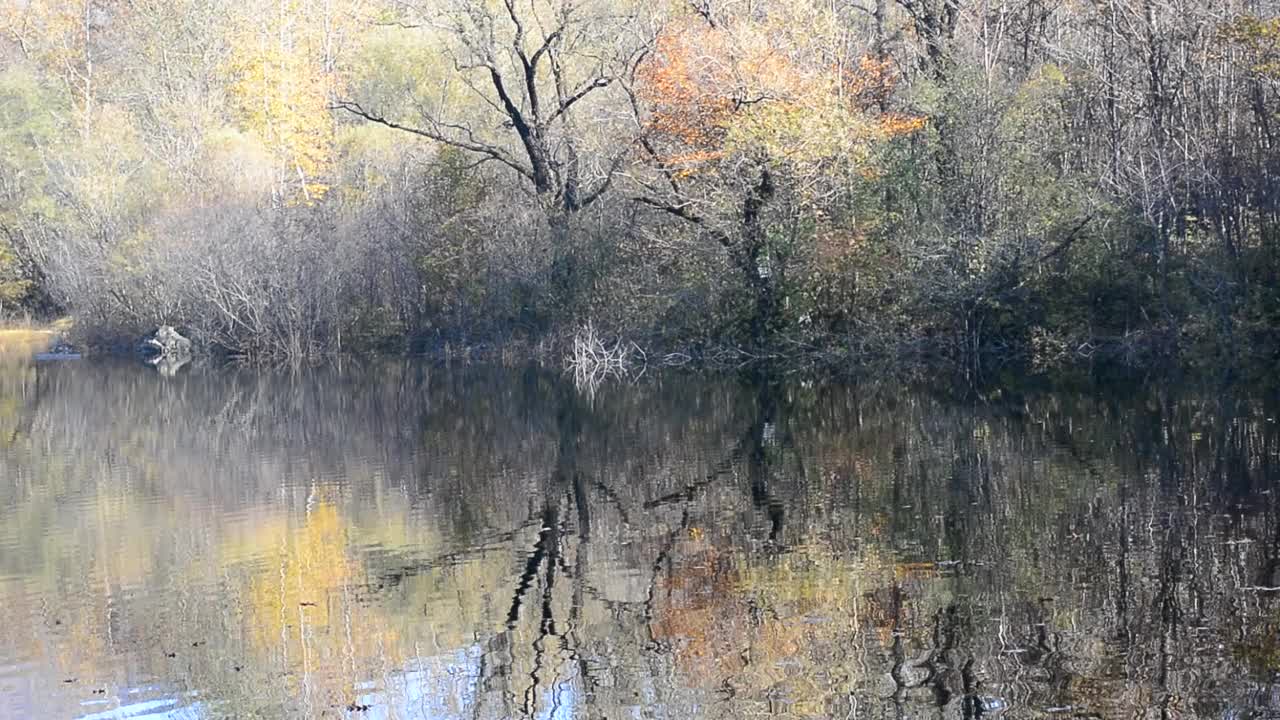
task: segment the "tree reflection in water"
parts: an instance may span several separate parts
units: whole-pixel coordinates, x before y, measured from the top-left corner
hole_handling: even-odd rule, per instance
[[[392,364],[290,375],[199,369],[166,379],[133,366],[73,365],[5,368],[0,388],[0,623],[0,717],[395,717],[399,718],[796,717],[1249,717],[1280,713],[1280,513],[1273,487],[1280,476],[1276,402],[1223,389],[1031,390],[959,397],[899,386],[813,386],[755,379],[658,378],[585,396],[553,374]]]

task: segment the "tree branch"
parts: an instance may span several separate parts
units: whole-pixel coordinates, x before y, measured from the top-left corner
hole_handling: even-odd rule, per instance
[[[708,230],[716,241],[724,247],[729,248],[733,247],[735,243],[727,233],[709,227],[705,218],[690,210],[687,204],[678,205],[647,196],[637,196],[632,198],[633,201],[656,209]]]
[[[589,206],[601,197],[604,193],[608,191],[622,164],[631,151],[630,143],[626,148],[616,154],[609,164],[605,177],[597,187],[590,193],[586,197],[579,205],[581,209]]]
[[[527,178],[533,180],[533,170],[522,165],[508,155],[499,148],[468,139],[455,138],[438,131],[409,126],[390,120],[366,110],[359,104],[353,101],[339,100],[330,105],[330,110],[341,110],[378,125],[424,137],[455,148],[483,155],[503,164]],[[454,124],[447,127],[464,131],[470,135],[470,131]]]
[[[598,76],[583,87],[566,98],[562,99],[557,110],[549,120],[554,121],[565,113],[574,105],[595,90],[607,87],[613,82],[613,79],[603,76]]]

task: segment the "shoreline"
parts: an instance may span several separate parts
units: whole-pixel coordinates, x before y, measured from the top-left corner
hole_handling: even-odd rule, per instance
[[[347,348],[296,358],[267,355],[237,355],[215,347],[195,352],[196,363],[264,369],[318,367],[356,363],[388,361],[421,362],[449,367],[483,366],[516,367],[534,365],[559,371],[593,385],[607,380],[634,381],[650,373],[672,370],[713,375],[746,374],[767,378],[886,380],[941,380],[973,386],[991,387],[1033,379],[1080,381],[1142,381],[1160,377],[1268,384],[1275,361],[1261,357],[1203,358],[1188,348],[1164,345],[1139,348],[1135,354],[1101,346],[1091,355],[1068,354],[1042,364],[1025,352],[984,352],[964,358],[943,342],[917,342],[871,351],[855,350],[848,339],[829,338],[827,343],[782,338],[763,348],[711,343],[673,348],[654,342],[646,346],[622,336],[598,341],[593,351],[583,353],[579,335],[553,332],[538,338],[510,336],[468,341],[438,338],[407,340],[398,348]],[[138,359],[136,337],[97,335],[97,342],[85,341],[84,329],[67,317],[52,322],[0,325],[0,360],[42,362]]]

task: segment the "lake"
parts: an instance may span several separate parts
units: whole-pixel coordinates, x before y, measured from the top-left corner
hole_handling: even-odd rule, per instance
[[[1247,718],[1280,715],[1280,402],[1272,393],[1163,383],[1096,388],[952,389],[662,374],[585,390],[555,372],[385,362],[296,373],[196,367],[165,378],[149,367],[120,363],[8,364],[0,376],[0,718],[981,718]]]

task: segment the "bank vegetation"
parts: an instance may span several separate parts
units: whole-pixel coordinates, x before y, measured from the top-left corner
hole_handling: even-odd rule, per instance
[[[1145,366],[1172,361],[1275,363],[1280,345],[1280,2],[1265,0],[291,0],[264,4],[236,0],[0,0],[0,313],[74,317],[83,343],[110,346],[163,324],[176,324],[206,347],[235,355],[303,359],[343,352],[515,346],[573,349],[575,330],[590,326],[600,347],[641,349],[651,358],[819,358],[828,362],[927,360],[1046,367],[1100,359]]]

